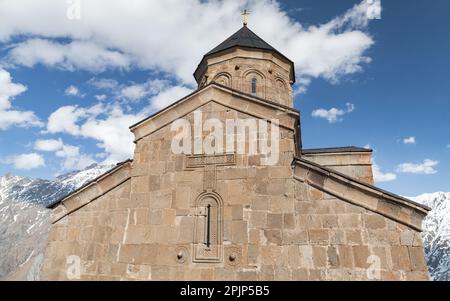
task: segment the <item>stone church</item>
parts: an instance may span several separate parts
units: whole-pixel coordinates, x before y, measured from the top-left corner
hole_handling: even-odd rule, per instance
[[[371,150],[354,147],[344,147],[324,149],[302,149],[300,112],[294,109],[292,86],[295,82],[294,63],[255,34],[245,24],[242,28],[204,56],[194,74],[199,87],[196,91],[131,127],[136,146],[133,159],[120,163],[113,169],[50,206],[53,211],[52,225],[41,273],[43,280],[333,280],[427,280],[428,276],[421,236],[421,224],[429,208],[373,186]],[[173,153],[173,141],[180,131],[174,131],[172,125],[177,120],[182,119],[193,125],[198,115],[204,121],[255,120],[277,125],[278,131],[271,130],[270,142],[277,145],[277,161],[273,164],[264,164],[260,152]],[[244,140],[247,150],[252,143]],[[202,132],[200,138],[209,134]]]

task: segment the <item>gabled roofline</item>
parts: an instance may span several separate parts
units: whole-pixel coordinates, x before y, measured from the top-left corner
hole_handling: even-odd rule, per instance
[[[382,189],[373,185],[366,183],[347,175],[329,168],[323,166],[314,162],[298,157],[294,157],[294,161],[295,163],[299,162],[310,165],[318,169],[323,173],[328,175],[332,175],[340,177],[348,181],[348,182],[352,182],[377,192],[381,195],[387,197],[391,199],[396,200],[403,204],[406,203],[415,207],[418,207],[426,211],[431,211],[431,208],[425,205],[416,202],[401,196]]]
[[[207,89],[213,86],[226,90],[241,97],[252,99],[258,101],[259,104],[264,105],[270,107],[276,107],[280,109],[289,111],[296,115],[300,115],[300,111],[297,110],[291,107],[280,104],[251,94],[245,93],[241,91],[219,84],[213,81],[201,88],[180,99],[179,100],[164,108],[159,111],[154,113],[146,118],[130,126],[129,129],[133,131],[142,124],[163,113],[174,107],[182,102]]]
[[[100,181],[111,174],[115,172],[124,166],[125,164],[133,162],[133,159],[129,159],[122,162],[116,164],[116,166],[92,180],[71,192],[67,195],[46,206],[46,208],[51,209],[55,208],[56,206],[74,195],[81,192],[90,186]]]
[[[306,184],[331,196],[354,205],[383,216],[398,223],[420,232],[422,231],[422,223],[430,208],[405,198],[383,190],[372,185],[357,180],[353,178],[310,161],[296,157],[293,162],[293,167],[294,173],[293,178],[298,181]]]
[[[372,153],[373,151],[372,149],[368,149],[354,146],[346,146],[348,147],[344,147],[324,148],[306,149],[302,149],[302,154],[308,155],[311,154],[321,154],[342,153]]]

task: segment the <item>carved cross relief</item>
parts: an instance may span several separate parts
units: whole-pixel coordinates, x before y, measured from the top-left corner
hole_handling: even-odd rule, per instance
[[[200,155],[188,156],[186,162],[186,168],[190,170],[198,168],[203,168],[203,193],[196,199],[195,218],[194,245],[194,254],[193,258],[194,262],[222,262],[223,212],[223,202],[220,196],[215,192],[217,184],[217,166],[229,166],[237,164],[235,154],[224,154],[226,155],[206,156]]]
[[[217,166],[231,166],[236,164],[236,158],[235,154],[225,154],[223,155],[198,155],[188,156],[186,160],[186,169],[191,170],[197,168],[203,168],[204,173],[203,178],[203,187],[204,191],[215,191],[217,183]]]

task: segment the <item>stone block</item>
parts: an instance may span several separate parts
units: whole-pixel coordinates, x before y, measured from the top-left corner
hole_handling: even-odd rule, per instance
[[[162,220],[163,224],[168,225],[175,225],[176,210],[172,209],[163,209],[162,212]]]
[[[232,220],[242,220],[243,218],[243,206],[241,205],[235,205],[233,206],[232,207]]]
[[[140,176],[138,177],[132,177],[131,180],[131,192],[134,193],[144,193],[149,192],[149,177],[147,176]]]
[[[152,225],[161,225],[163,222],[163,210],[153,210],[149,212],[149,224]]]
[[[235,273],[233,270],[225,268],[214,268],[214,272],[215,280],[220,281],[234,281],[235,279]]]
[[[252,207],[253,210],[268,210],[269,208],[269,197],[267,196],[257,196],[253,198]]]
[[[232,224],[232,241],[235,243],[246,243],[248,240],[248,234],[247,221],[233,221]]]
[[[292,280],[295,281],[308,281],[309,279],[309,274],[307,269],[294,269],[292,272]]]
[[[338,222],[340,227],[343,228],[361,228],[361,218],[359,214],[342,214],[338,215]]]
[[[280,245],[282,244],[282,237],[281,230],[271,229],[266,229],[265,231],[264,229],[264,234],[268,242],[273,244]]]
[[[351,246],[343,245],[338,245],[337,248],[339,256],[339,258],[340,266],[344,268],[354,268],[353,251],[352,247]]]
[[[239,281],[254,281],[258,280],[258,279],[256,271],[238,271],[236,275],[236,280]]]
[[[352,246],[352,248],[354,260],[355,267],[360,268],[366,268],[368,267],[368,263],[367,261],[370,255],[369,250],[367,246]]]
[[[346,240],[348,245],[359,245],[363,244],[362,235],[362,234],[361,230],[345,230]]]
[[[310,243],[313,244],[324,245],[329,244],[329,231],[325,229],[311,229],[309,230],[308,231],[308,235]]]
[[[312,201],[322,200],[324,198],[323,193],[323,192],[315,188],[311,187],[309,187],[308,194],[308,199]]]
[[[295,219],[294,214],[290,213],[286,213],[288,214],[283,214],[283,228],[286,229],[294,229],[295,227]]]
[[[379,200],[377,208],[377,211],[392,217],[398,217],[400,212],[400,206],[396,204],[386,200]]]
[[[339,260],[339,256],[337,250],[338,249],[334,246],[328,246],[327,250],[328,266],[332,268],[338,268],[340,265]]]
[[[414,232],[413,232],[409,230],[402,230],[400,234],[400,244],[403,246],[411,246],[413,245],[414,237]]]
[[[340,245],[347,244],[347,242],[344,230],[330,230],[329,234],[330,240],[330,244],[335,245]]]
[[[191,192],[191,188],[187,186],[177,186],[176,188],[174,201],[173,204],[173,208],[180,209],[188,209],[190,206]]]
[[[119,262],[128,263],[134,263],[136,259],[136,258],[139,254],[140,249],[140,245],[134,244],[126,244],[121,246],[119,254]]]
[[[154,227],[147,225],[129,225],[127,229],[126,230],[125,239],[125,243],[128,244],[140,244],[148,242],[153,240],[155,236]]]
[[[292,176],[292,171],[290,167],[289,166],[277,167],[274,166],[269,168],[269,177],[272,179],[284,178],[288,178]]]
[[[172,198],[172,192],[170,191],[159,191],[152,194],[151,193],[150,202],[150,207],[153,209],[160,209],[171,208]]]
[[[269,213],[267,216],[267,228],[272,229],[280,229],[282,228],[283,220],[283,214],[273,214]]]
[[[159,190],[162,188],[161,185],[161,176],[159,175],[153,175],[155,176],[151,176],[147,177],[148,185],[148,191],[150,191],[150,192]]]
[[[134,210],[135,224],[144,225],[149,223],[149,209],[147,208],[138,208]]]
[[[270,211],[273,213],[294,213],[295,210],[294,201],[295,200],[284,197],[271,197],[270,200]],[[284,195],[284,192],[279,194],[280,195]]]
[[[251,211],[250,214],[250,219],[249,224],[251,228],[259,228],[261,229],[266,227],[267,219],[267,215],[265,212],[261,211]]]
[[[425,256],[423,247],[408,247],[411,266],[412,270],[415,271],[427,271],[427,264],[425,260]]]
[[[317,268],[323,268],[327,267],[328,260],[327,257],[327,247],[319,246],[314,246],[312,247],[313,257],[314,267]]]
[[[192,217],[185,216],[187,217],[181,217],[180,227],[180,231],[178,241],[180,243],[190,243],[193,241],[194,237],[194,221]]]
[[[270,265],[263,265],[261,268],[260,272],[258,274],[258,280],[261,281],[273,281],[275,276],[275,274],[274,267]]]
[[[386,224],[385,217],[382,216],[378,214],[372,213],[371,214],[367,213],[365,214],[363,214],[363,218],[364,226],[369,229],[382,229],[386,228]]]
[[[410,262],[409,257],[408,247],[404,246],[392,246],[391,249],[391,256],[394,270],[398,270],[409,271],[411,266]]]
[[[283,245],[298,244],[307,244],[308,242],[308,231],[299,229],[284,229],[283,232],[282,241]]]
[[[322,223],[322,227],[327,229],[338,228],[338,219],[336,215],[331,215],[326,214],[321,216]]]

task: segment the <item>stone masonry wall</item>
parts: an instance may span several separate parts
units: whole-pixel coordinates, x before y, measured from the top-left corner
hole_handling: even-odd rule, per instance
[[[188,168],[187,156],[171,153],[172,136],[169,125],[138,141],[131,169],[131,179],[97,199],[83,206],[56,222],[52,227],[43,270],[43,280],[67,280],[68,256],[74,255],[80,258],[80,280],[319,280],[368,279],[369,255],[377,255],[381,261],[381,279],[403,280],[428,279],[419,232],[381,215],[326,194],[308,184],[295,179],[292,164],[295,152],[294,131],[285,127],[280,130],[280,159],[275,166],[261,166],[259,156],[236,155],[234,164],[218,167],[215,173],[205,173],[204,168]],[[221,222],[215,239],[219,240],[219,260],[214,262],[194,262],[194,237],[204,208],[199,208],[197,201],[207,185],[213,185],[210,178],[203,178],[215,174],[215,194],[221,197]],[[234,119],[250,117],[213,102],[202,107],[203,118]],[[192,121],[192,112],[187,118]]]

